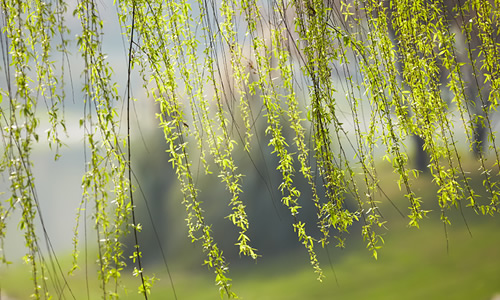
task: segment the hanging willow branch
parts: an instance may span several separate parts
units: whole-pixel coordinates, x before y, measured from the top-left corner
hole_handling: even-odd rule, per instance
[[[1,92],[2,171],[9,180],[8,199],[0,204],[0,240],[4,240],[7,220],[14,210],[22,211],[18,224],[25,237],[27,252],[25,259],[31,266],[35,299],[48,297],[47,277],[65,275],[49,271],[35,229],[36,217],[43,222],[33,177],[33,144],[46,142],[54,149],[56,160],[66,126],[63,112],[70,42],[66,19],[73,18],[80,24],[76,41],[82,65],[80,86],[85,104],[81,120],[87,159],[82,183],[83,195],[77,220],[88,213],[84,208],[91,206],[96,235],[98,274],[104,299],[119,297],[118,288],[126,263],[122,241],[131,230],[135,234],[134,271],[141,279],[141,291],[146,299],[154,279],[143,275],[139,245],[140,227],[134,216],[130,137],[129,112],[132,96],[130,80],[133,71],[143,79],[144,91],[133,91],[153,99],[158,108],[156,118],[164,134],[168,159],[180,183],[189,237],[205,252],[204,264],[214,271],[221,295],[235,297],[228,274],[228,264],[206,218],[200,196],[203,192],[194,180],[193,157],[198,157],[207,176],[215,172],[228,193],[221,206],[229,205],[231,213],[225,217],[239,230],[235,245],[241,254],[257,260],[259,253],[248,236],[250,226],[242,182],[248,170],[241,170],[235,154],[243,150],[250,155],[261,146],[255,123],[265,121],[264,139],[279,163],[273,167],[280,172],[281,203],[288,209],[298,241],[304,246],[319,280],[324,276],[316,253],[318,247],[326,247],[334,237],[340,247],[354,222],[362,222],[361,234],[375,259],[383,241],[377,230],[385,225],[376,197],[381,192],[376,168],[377,146],[386,152],[380,157],[390,162],[408,201],[407,215],[409,225],[418,227],[427,212],[412,185],[419,172],[410,163],[410,138],[418,139],[428,159],[428,170],[438,188],[438,201],[444,226],[450,224],[447,214],[451,208],[465,205],[482,215],[496,215],[499,207],[499,185],[494,178],[500,167],[500,158],[494,127],[499,98],[498,2],[481,0],[455,1],[433,0],[354,1],[292,0],[262,2],[253,0],[189,1],[124,0],[116,2],[118,19],[128,46],[127,97],[120,97],[114,69],[102,48],[106,26],[101,14],[101,1],[80,0],[70,13],[64,1],[3,0],[1,45],[4,76]],[[460,147],[461,130],[480,167],[488,199],[480,200],[462,163]],[[302,206],[311,205],[316,209],[317,224],[309,224],[300,216]],[[39,137],[41,111],[47,114],[50,126],[45,140]],[[309,184],[311,199],[303,197],[296,183],[301,179]],[[78,267],[78,230],[76,226],[73,270]],[[117,108],[126,102],[127,112],[124,119]],[[347,203],[353,201],[357,208],[349,210]]]

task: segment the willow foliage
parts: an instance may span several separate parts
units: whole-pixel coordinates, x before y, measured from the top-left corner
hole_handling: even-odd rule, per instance
[[[203,263],[214,271],[221,294],[236,297],[231,288],[227,262],[204,215],[199,188],[193,178],[193,161],[200,160],[206,174],[216,173],[229,195],[220,205],[230,205],[231,213],[226,217],[239,231],[235,244],[241,254],[256,259],[260,256],[246,233],[250,229],[242,184],[246,172],[238,167],[235,151],[259,152],[255,124],[259,119],[266,123],[265,138],[279,164],[281,202],[289,211],[298,240],[303,245],[319,280],[324,277],[315,251],[336,239],[341,247],[344,242],[343,234],[356,222],[362,222],[361,233],[375,259],[383,241],[377,230],[385,224],[378,207],[380,188],[376,168],[379,147],[399,178],[398,183],[408,199],[407,222],[416,227],[427,213],[411,184],[418,173],[410,163],[410,139],[419,138],[429,159],[428,169],[439,190],[438,198],[442,221],[448,225],[447,211],[464,205],[482,215],[497,215],[499,203],[499,183],[493,178],[498,172],[500,155],[494,130],[495,112],[499,103],[498,1],[472,0],[400,0],[386,1],[286,0],[264,1],[246,0],[194,1],[118,0],[113,4],[90,0],[81,0],[69,9],[65,1],[6,0],[2,2],[2,69],[1,110],[2,154],[0,168],[10,185],[0,206],[0,240],[4,239],[7,221],[14,210],[22,211],[18,226],[24,235],[27,251],[25,261],[31,266],[35,299],[50,297],[46,278],[64,278],[62,270],[48,266],[47,255],[40,248],[41,237],[35,233],[35,218],[42,218],[34,182],[32,154],[35,143],[48,143],[58,159],[61,135],[66,133],[64,106],[68,84],[83,91],[85,105],[81,121],[87,153],[80,214],[86,209],[92,211],[96,234],[98,274],[104,299],[119,298],[116,287],[126,264],[121,239],[128,234],[135,236],[134,274],[141,278],[141,291],[147,299],[153,279],[143,273],[138,242],[141,226],[135,221],[130,140],[131,101],[146,102],[131,95],[143,94],[158,107],[156,118],[163,131],[169,159],[180,183],[190,239],[200,245],[206,255]],[[102,48],[106,23],[99,11],[114,4],[128,53],[126,82],[115,82],[114,67]],[[466,144],[478,160],[488,198],[479,199],[462,164],[460,146]],[[75,41],[83,67],[78,79],[67,80],[71,70],[69,45]],[[318,224],[307,224],[300,215],[302,205],[314,205]],[[296,185],[297,177],[308,182],[312,198],[306,199]],[[40,136],[41,113],[47,114],[50,126],[45,136]],[[132,90],[131,75],[142,78],[144,91]],[[74,268],[78,267],[78,225],[75,230]],[[76,37],[67,27],[68,21],[79,24]],[[355,201],[357,209],[349,211],[345,201]]]

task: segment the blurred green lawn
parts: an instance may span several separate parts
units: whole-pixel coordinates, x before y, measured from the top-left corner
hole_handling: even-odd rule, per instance
[[[346,250],[329,246],[329,256],[324,249],[317,249],[326,277],[320,284],[309,264],[306,251],[302,249],[276,256],[260,258],[257,263],[232,263],[229,275],[233,280],[233,290],[242,299],[274,300],[315,299],[446,299],[489,300],[500,291],[500,217],[481,217],[468,210],[464,212],[472,235],[471,237],[459,211],[450,211],[452,225],[447,227],[448,241],[447,245],[443,224],[439,220],[439,212],[430,212],[429,219],[422,220],[420,229],[406,227],[407,220],[400,217],[390,205],[384,204],[384,210],[389,230],[381,230],[386,244],[379,252],[378,261],[373,258],[356,230],[348,237]],[[171,259],[169,263],[177,299],[221,299],[210,270],[202,266],[186,268],[185,264]],[[16,300],[28,299],[32,291],[28,266],[0,267],[0,289]],[[89,258],[88,268],[88,291],[84,265],[75,275],[66,277],[75,299],[101,299],[94,262]],[[147,274],[155,273],[160,280],[156,282],[149,299],[174,299],[172,287],[162,265],[145,270]],[[137,293],[138,279],[131,276],[131,271],[125,271],[122,280],[126,290],[121,289],[122,299],[145,299]],[[435,190],[426,185],[417,186],[428,197],[435,196]],[[62,270],[69,270],[70,256],[61,258]],[[66,288],[63,297],[55,295],[54,299],[74,299]],[[404,200],[398,200],[399,207],[405,207]]]
[[[389,231],[385,236],[386,244],[379,254],[378,261],[372,258],[359,239],[352,236],[346,250],[330,249],[331,267],[324,251],[321,260],[327,277],[322,283],[318,282],[315,275],[307,262],[305,251],[301,251],[285,254],[281,257],[263,258],[258,262],[235,266],[230,273],[233,279],[233,290],[243,299],[271,299],[275,300],[312,299],[488,299],[500,291],[500,218],[481,218],[473,217],[470,226],[473,236],[470,236],[465,225],[458,220],[448,228],[449,250],[446,250],[446,243],[442,224],[434,220],[426,220],[419,229],[402,228]],[[178,299],[221,299],[209,270],[201,266],[196,270],[183,270],[181,265],[173,262],[171,268],[173,281]],[[28,299],[31,292],[31,285],[26,267],[9,268],[1,273],[1,288],[16,299]],[[67,277],[76,299],[100,299],[95,272],[89,271],[91,296],[87,297],[83,269],[77,275]],[[160,279],[155,285],[149,299],[174,299],[172,289],[167,276],[159,269],[157,275]],[[135,288],[139,284],[138,280],[124,275],[123,283],[127,286],[127,291],[122,293],[124,299],[142,299]],[[66,299],[71,299],[66,292]]]

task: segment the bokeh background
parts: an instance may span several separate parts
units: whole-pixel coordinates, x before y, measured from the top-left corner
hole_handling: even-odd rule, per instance
[[[224,217],[230,213],[229,195],[219,183],[217,175],[205,176],[197,157],[193,154],[195,177],[208,222],[212,224],[214,237],[228,259],[234,291],[243,299],[466,299],[493,299],[500,291],[500,221],[498,217],[478,216],[464,206],[448,213],[453,224],[445,228],[440,220],[440,210],[437,204],[437,189],[428,174],[424,173],[413,183],[418,196],[422,198],[424,208],[431,211],[418,229],[408,227],[408,219],[401,216],[398,209],[406,214],[408,203],[398,186],[390,164],[380,158],[377,162],[381,188],[379,208],[386,222],[386,228],[378,228],[385,242],[376,260],[372,257],[360,235],[361,224],[354,224],[346,238],[346,248],[337,248],[334,239],[325,249],[317,248],[326,277],[322,283],[317,281],[306,252],[297,240],[288,211],[280,202],[280,174],[276,170],[276,159],[268,145],[269,139],[264,132],[266,127],[263,116],[257,116],[255,126],[258,137],[252,146],[255,150],[252,155],[240,150],[235,155],[239,168],[244,171],[243,196],[250,222],[249,238],[261,257],[255,261],[239,256],[235,243],[238,231]],[[168,161],[162,133],[155,120],[156,107],[142,90],[138,79],[133,85],[137,100],[134,104],[133,167],[136,178],[136,199],[138,219],[143,228],[139,236],[146,273],[158,277],[149,299],[221,299],[211,271],[202,265],[204,257],[200,244],[188,240],[184,208],[176,177]],[[76,223],[80,223],[79,270],[65,278],[67,284],[64,299],[95,299],[100,298],[99,282],[96,276],[96,251],[90,203],[80,220],[75,219],[81,199],[81,182],[85,166],[84,131],[79,125],[84,103],[77,87],[70,91],[65,110],[68,132],[62,141],[67,145],[59,150],[61,157],[54,162],[54,152],[42,143],[36,146],[33,158],[36,189],[40,200],[44,229],[58,255],[56,269],[69,270],[71,263],[72,240]],[[0,266],[0,299],[21,300],[30,298],[31,286],[29,268],[21,261],[25,251],[23,237],[17,229],[17,211],[11,216],[3,251],[12,264]],[[108,33],[103,45],[115,69],[115,80],[125,86],[125,49],[113,6],[101,3]],[[302,191],[300,219],[309,224],[308,230],[314,234],[316,213],[307,191],[307,184],[297,179],[297,184]],[[136,291],[141,282],[132,276],[131,268],[124,271],[120,290],[124,299],[143,299]],[[482,184],[477,162],[465,144],[460,144],[465,166],[479,191]],[[75,53],[72,74],[77,78],[82,68]],[[345,123],[349,126],[349,106],[339,106],[339,112],[345,113]],[[129,255],[133,252],[133,241],[124,239]],[[358,208],[354,201],[346,201],[353,211]],[[2,189],[6,188],[8,178],[3,178]],[[78,32],[78,23],[71,26],[74,32]],[[41,133],[46,120],[41,116]],[[408,148],[411,156],[413,144],[409,141]],[[339,89],[340,99],[344,93]]]

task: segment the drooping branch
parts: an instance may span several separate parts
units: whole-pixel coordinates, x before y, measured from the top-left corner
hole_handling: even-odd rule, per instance
[[[417,136],[427,156],[430,175],[438,188],[438,203],[444,225],[449,224],[448,211],[465,203],[478,213],[494,215],[498,212],[499,188],[487,159],[490,155],[500,165],[494,126],[499,92],[498,59],[497,4],[492,1],[469,0],[464,3],[443,0],[343,1],[302,0],[266,2],[249,0],[197,1],[117,1],[118,19],[128,42],[127,94],[119,97],[113,65],[102,49],[105,27],[99,3],[92,0],[81,0],[74,9],[73,16],[81,27],[76,41],[83,67],[80,77],[84,103],[82,120],[87,162],[82,184],[83,194],[78,220],[87,205],[92,206],[95,221],[98,270],[103,298],[116,297],[125,262],[122,240],[133,229],[136,249],[132,257],[140,262],[137,269],[145,299],[151,284],[143,274],[139,246],[140,226],[135,219],[132,182],[130,122],[122,133],[123,123],[130,121],[131,78],[136,71],[143,80],[144,94],[158,107],[156,119],[163,132],[168,158],[180,184],[189,237],[200,245],[206,256],[204,261],[216,274],[216,282],[223,294],[233,297],[226,259],[203,209],[202,191],[193,171],[197,160],[208,177],[215,169],[221,185],[227,190],[227,198],[219,205],[231,207],[226,217],[239,233],[234,243],[241,254],[257,259],[259,254],[249,237],[251,227],[243,179],[252,171],[241,168],[237,153],[244,150],[250,157],[264,143],[277,162],[274,167],[280,174],[281,203],[288,211],[299,243],[303,245],[319,278],[323,277],[316,251],[316,247],[326,247],[334,237],[342,247],[345,234],[358,220],[368,248],[376,258],[382,240],[377,228],[386,226],[376,198],[380,188],[376,167],[378,159],[389,160],[408,201],[408,211],[404,213],[392,203],[416,227],[428,213],[412,185],[419,172],[411,166],[411,136]],[[5,83],[1,87],[1,124],[3,151],[0,169],[8,174],[10,188],[6,207],[0,203],[0,240],[4,240],[6,220],[14,209],[23,212],[19,221],[23,230],[37,298],[49,293],[43,278],[47,271],[35,228],[35,218],[42,218],[33,177],[31,157],[35,143],[46,143],[54,147],[56,159],[66,125],[62,112],[66,99],[64,75],[68,52],[67,6],[63,2],[19,1],[3,0],[1,4],[5,28],[1,41]],[[480,201],[462,162],[462,147],[476,153],[489,200]],[[40,114],[43,106],[50,124],[46,141],[39,137]],[[316,224],[310,224],[302,218],[301,209],[307,205],[316,209]],[[304,197],[299,183],[301,179],[307,183],[312,199]],[[127,115],[123,119],[118,107],[125,103]],[[77,265],[78,236],[75,236],[75,269]],[[265,130],[258,132],[258,122],[265,124]],[[54,53],[64,54],[60,63]],[[468,142],[460,144],[462,134]]]

